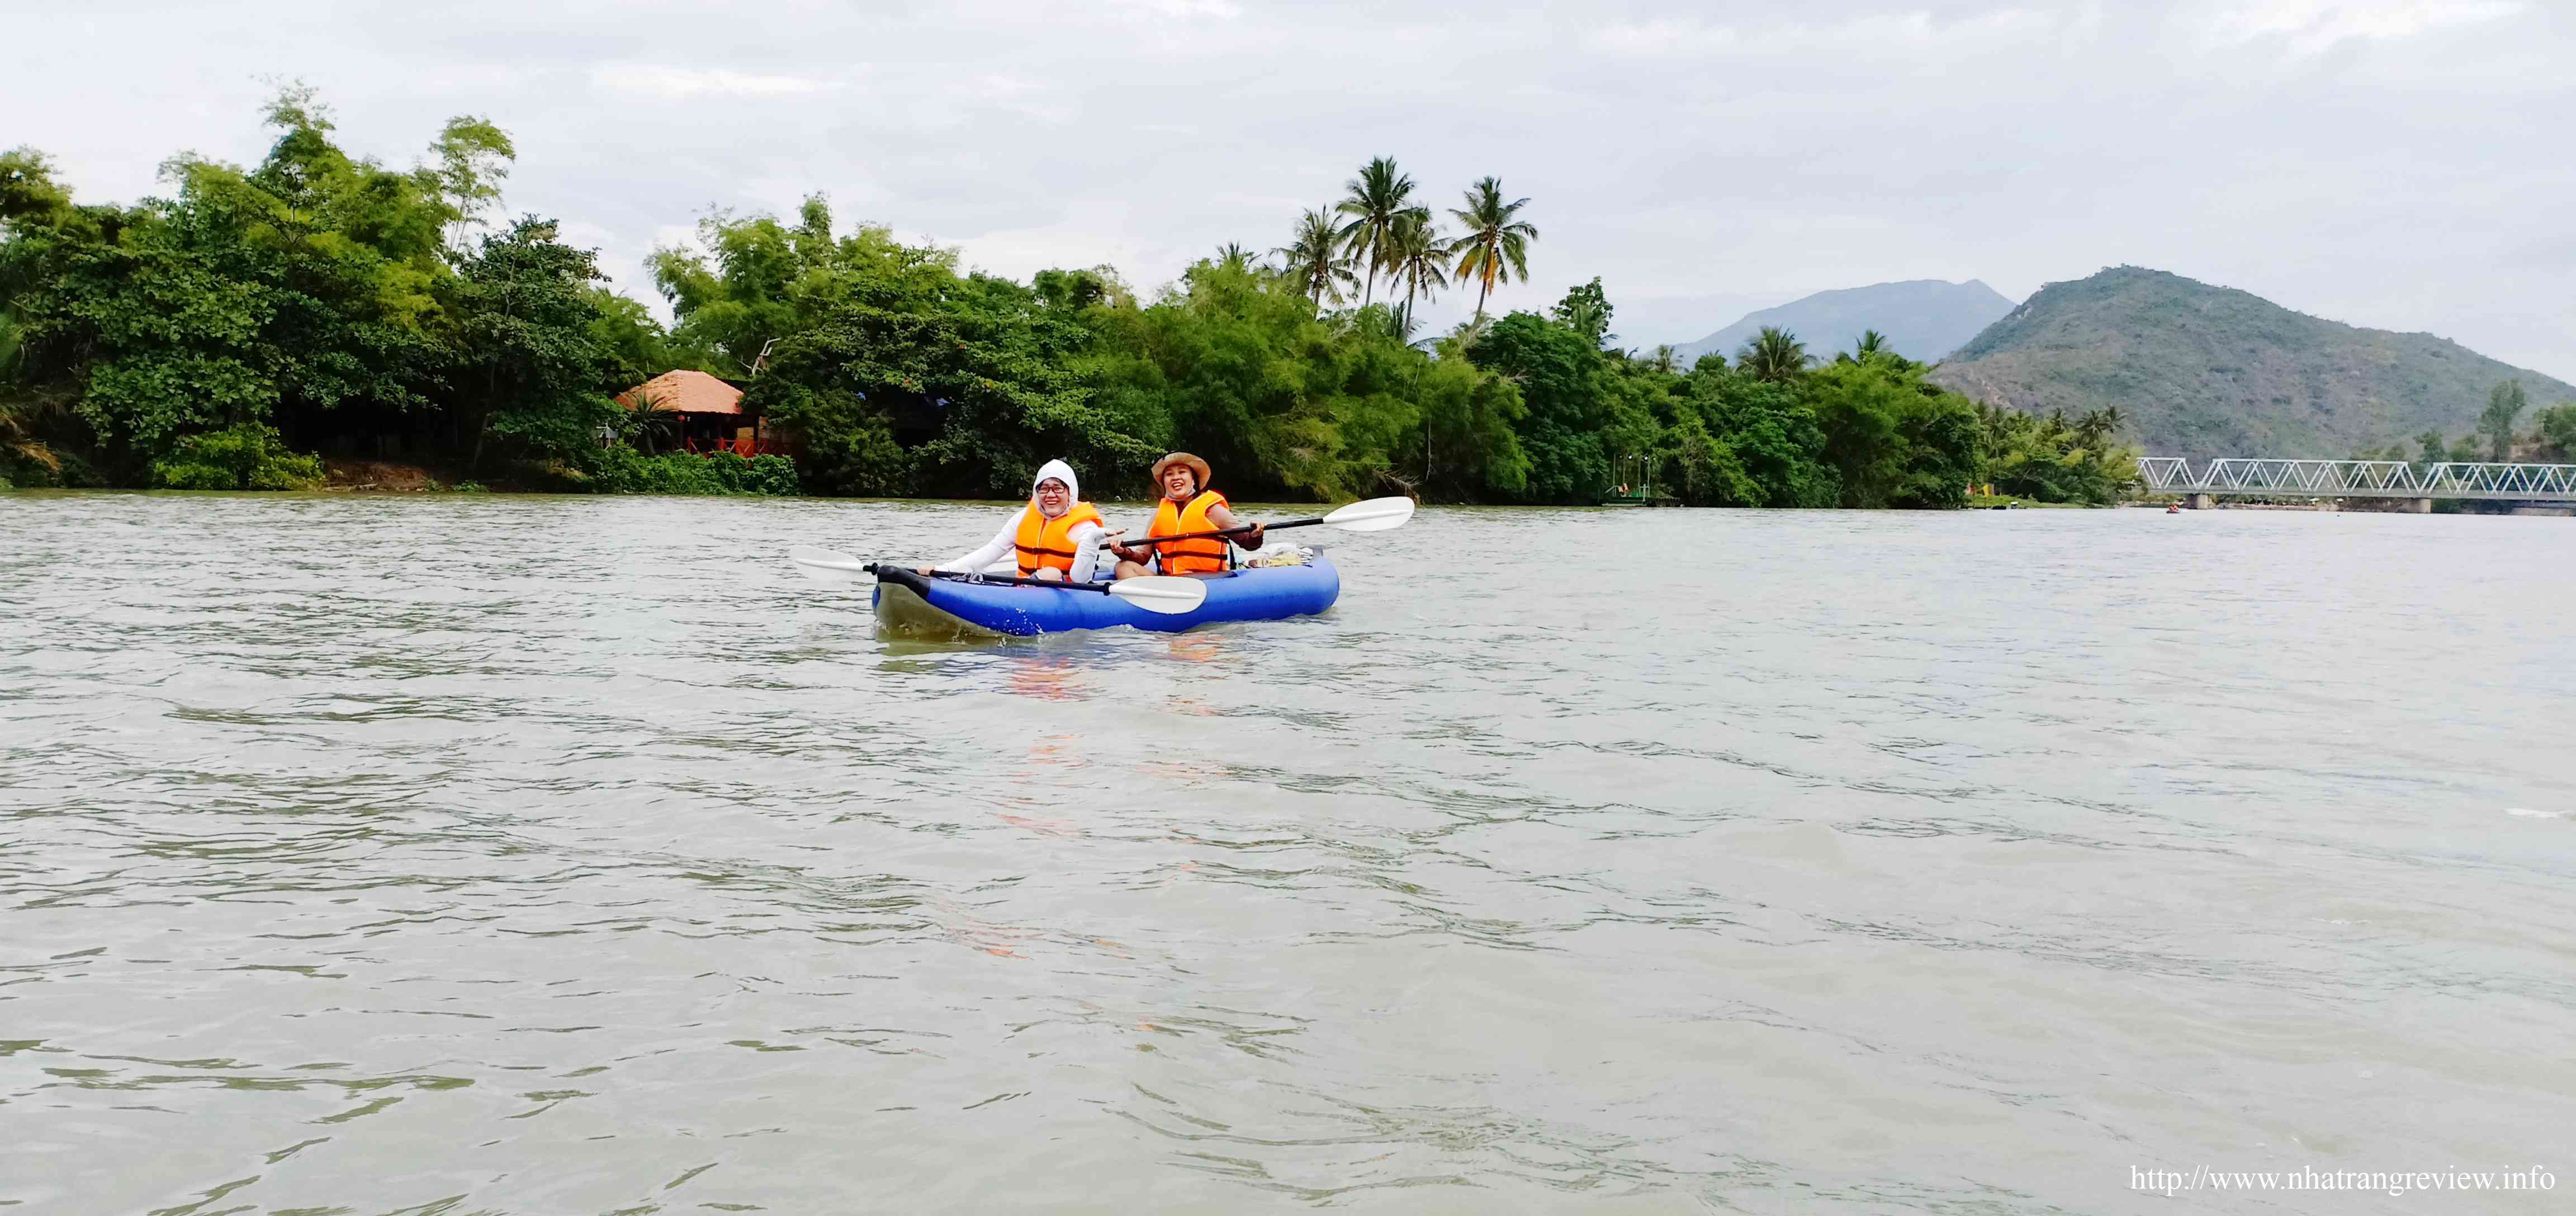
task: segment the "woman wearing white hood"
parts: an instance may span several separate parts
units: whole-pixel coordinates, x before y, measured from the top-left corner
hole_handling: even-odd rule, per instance
[[[1050,460],[1036,472],[1030,503],[981,548],[936,567],[922,567],[918,572],[926,577],[938,572],[979,573],[1008,554],[1015,554],[1019,576],[1048,581],[1092,582],[1097,556],[1104,542],[1119,534],[1105,530],[1101,515],[1091,503],[1079,500],[1079,482],[1073,470],[1061,460]]]

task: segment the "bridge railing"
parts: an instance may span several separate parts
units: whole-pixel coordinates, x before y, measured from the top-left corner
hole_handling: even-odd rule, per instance
[[[2450,490],[2467,496],[2576,498],[2576,465],[2503,464],[2491,463],[2448,463],[2429,466],[2421,483],[2428,490]]]
[[[2465,498],[2576,501],[2576,465],[2473,462],[2410,463],[2397,461],[2218,458],[2196,472],[2187,458],[2142,457],[2138,462],[2141,481],[2149,492],[2248,496],[2434,498]]]

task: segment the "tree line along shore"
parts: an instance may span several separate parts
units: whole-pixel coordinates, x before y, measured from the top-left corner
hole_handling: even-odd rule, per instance
[[[565,243],[556,219],[502,216],[500,191],[516,155],[507,132],[480,117],[451,120],[409,168],[348,155],[310,90],[285,89],[265,109],[275,143],[249,168],[180,156],[162,166],[166,193],[129,205],[78,202],[37,150],[0,153],[0,478],[24,486],[297,489],[320,485],[326,459],[401,459],[468,485],[559,491],[1017,497],[1046,458],[1067,458],[1103,496],[1143,495],[1150,461],[1172,448],[1202,453],[1239,497],[1324,500],[1398,492],[1458,503],[1590,504],[1620,485],[1697,506],[1957,508],[1977,489],[2053,502],[2111,502],[2131,486],[2135,467],[2116,408],[2065,418],[1986,407],[1926,381],[1927,368],[1866,337],[1850,351],[1812,352],[1783,330],[1682,367],[1670,352],[1618,348],[1613,304],[1594,277],[1545,310],[1489,315],[1485,299],[1544,260],[1536,207],[1488,176],[1447,201],[1382,157],[1363,166],[1336,200],[1288,220],[1277,247],[1223,246],[1147,299],[1107,266],[1040,271],[1025,282],[961,268],[957,252],[838,222],[820,195],[789,216],[708,214],[693,245],[655,250],[648,270],[674,324],[604,281],[593,252]],[[743,389],[740,406],[793,455],[668,452],[669,412],[628,390],[672,368],[708,371]],[[1475,297],[1476,315],[1446,333],[1422,333],[1416,310],[1446,292]]]

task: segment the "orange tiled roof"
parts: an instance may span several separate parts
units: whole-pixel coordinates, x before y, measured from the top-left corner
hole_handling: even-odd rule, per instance
[[[630,410],[647,395],[664,408],[678,413],[738,415],[742,412],[740,404],[743,392],[713,375],[693,370],[672,370],[628,390],[616,399]]]

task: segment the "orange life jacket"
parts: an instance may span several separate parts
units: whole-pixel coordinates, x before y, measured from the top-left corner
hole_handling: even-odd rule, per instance
[[[1164,574],[1219,573],[1229,569],[1229,546],[1224,538],[1209,537],[1192,540],[1155,543],[1161,570]],[[1159,501],[1149,536],[1167,536],[1218,530],[1219,526],[1208,517],[1213,508],[1228,505],[1224,496],[1211,490],[1202,490],[1185,506],[1177,506],[1167,497]]]
[[[1052,568],[1070,572],[1077,551],[1070,534],[1080,523],[1102,524],[1102,516],[1090,502],[1077,502],[1061,516],[1051,520],[1046,518],[1033,498],[1019,520],[1015,541],[1018,570],[1021,577],[1031,577],[1041,568]]]

